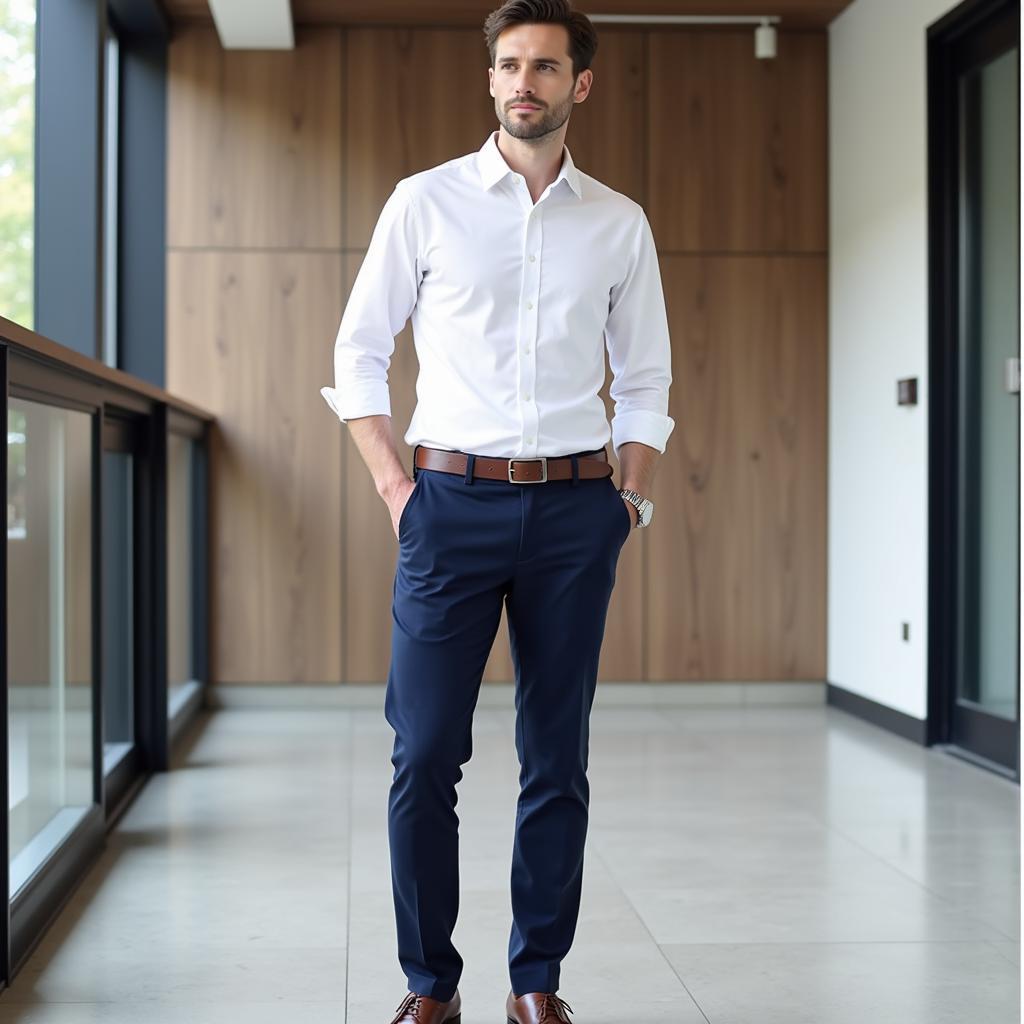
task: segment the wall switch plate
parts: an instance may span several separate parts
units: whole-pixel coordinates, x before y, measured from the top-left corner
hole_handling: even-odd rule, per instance
[[[907,378],[898,381],[898,405],[917,405],[917,378]]]

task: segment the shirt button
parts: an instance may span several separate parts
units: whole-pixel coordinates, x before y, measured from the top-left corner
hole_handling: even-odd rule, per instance
[[[528,438],[527,439],[527,443],[531,444],[534,442],[534,438],[532,437]]]
[[[527,304],[527,308],[531,310],[533,309],[533,305],[532,302],[528,302]]]
[[[535,256],[531,254],[529,257],[529,261],[532,263],[535,262]]]
[[[531,350],[530,346],[527,345],[525,348],[525,353],[529,354]]]
[[[529,401],[531,397],[529,393],[528,393],[524,395],[526,401]]]

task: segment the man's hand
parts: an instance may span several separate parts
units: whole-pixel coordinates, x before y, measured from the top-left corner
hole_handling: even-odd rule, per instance
[[[636,528],[639,516],[639,511],[633,504],[620,494],[620,498],[627,507],[627,509],[631,517],[632,525],[634,529]]]
[[[626,442],[620,446],[618,454],[622,481],[620,489],[633,490],[644,496],[650,495],[655,471],[655,466],[660,454],[657,450],[640,442]],[[639,510],[630,502],[620,495],[621,499],[628,506],[634,529],[639,521]]]
[[[377,493],[386,502],[391,515],[393,530],[397,538],[399,521],[404,507],[416,485],[408,476],[397,453],[393,439],[391,417],[384,414],[375,414],[362,417],[355,417],[346,421],[352,438],[371,473]]]
[[[389,509],[394,533],[397,540],[399,533],[399,524],[404,508],[416,486],[415,482],[404,475],[388,492],[382,495]]]

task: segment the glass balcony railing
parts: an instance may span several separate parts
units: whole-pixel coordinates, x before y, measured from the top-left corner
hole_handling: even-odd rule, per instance
[[[0,966],[8,980],[70,889],[103,844],[105,832],[145,775],[168,767],[170,744],[201,703],[206,673],[206,453],[210,416],[154,387],[0,318],[0,372],[7,427],[7,532],[0,565],[5,577],[2,623],[7,647],[1,670],[7,694],[6,825],[10,934],[0,944],[10,955]]]

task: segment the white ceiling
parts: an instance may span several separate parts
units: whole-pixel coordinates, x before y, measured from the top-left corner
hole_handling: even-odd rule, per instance
[[[209,5],[222,46],[226,49],[294,49],[294,35],[292,15],[289,0],[209,0]]]

